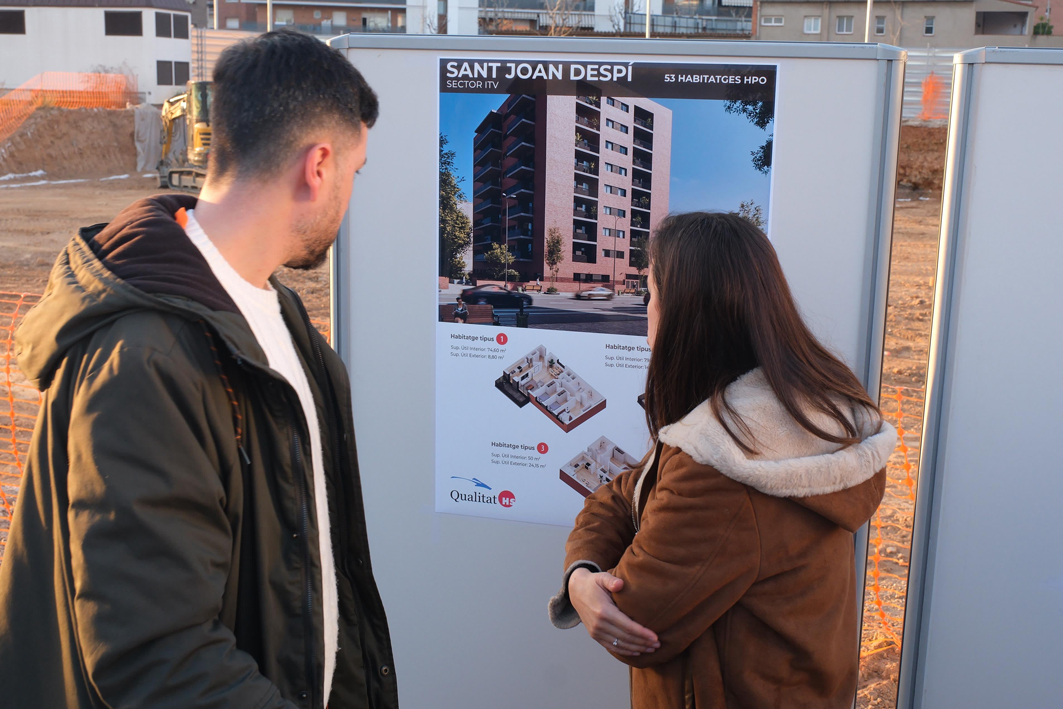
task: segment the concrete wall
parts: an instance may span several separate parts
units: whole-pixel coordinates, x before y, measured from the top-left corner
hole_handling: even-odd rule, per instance
[[[191,71],[191,39],[155,38],[155,13],[171,11],[142,9],[143,37],[109,36],[105,35],[104,10],[130,11],[135,8],[95,8],[27,7],[25,11],[26,35],[3,35],[0,39],[0,80],[6,89],[12,89],[42,72],[94,72],[123,73],[137,77],[138,90],[148,103],[159,103],[184,91],[184,86],[158,86],[157,81],[157,60],[189,62]]]

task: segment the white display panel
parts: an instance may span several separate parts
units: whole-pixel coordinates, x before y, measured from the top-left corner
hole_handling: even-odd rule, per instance
[[[369,138],[368,163],[356,182],[350,212],[334,254],[334,328],[337,346],[351,370],[353,403],[374,568],[391,624],[400,693],[404,706],[470,708],[617,707],[628,703],[627,671],[579,630],[557,632],[546,619],[546,602],[559,586],[567,527],[438,513],[435,475],[437,416],[474,423],[479,412],[455,389],[436,410],[438,321],[439,64],[447,58],[489,57],[559,62],[593,57],[602,62],[771,64],[779,69],[770,208],[770,234],[802,312],[816,333],[848,362],[872,391],[878,391],[904,52],[874,45],[799,45],[713,42],[546,39],[351,36],[335,41],[379,93],[382,113]],[[605,429],[591,431],[589,421],[567,434],[562,467],[604,436],[619,445]],[[499,371],[540,345],[534,330],[506,331],[510,343],[497,363]],[[595,363],[558,351],[558,357],[596,387],[606,388],[583,371]],[[529,427],[554,426],[540,411],[520,410]],[[486,482],[489,465],[461,476]],[[615,396],[628,398],[638,387],[625,385]],[[535,432],[515,443],[543,441]]]
[[[930,360],[899,697],[899,707],[1044,707],[1060,705],[1059,639],[1063,632],[1063,575],[1056,536],[1063,497],[1063,468],[1058,451],[1063,414],[1063,384],[1058,361],[1063,344],[1063,229],[1059,207],[1063,189],[1063,50],[983,49],[956,55],[955,74]]]

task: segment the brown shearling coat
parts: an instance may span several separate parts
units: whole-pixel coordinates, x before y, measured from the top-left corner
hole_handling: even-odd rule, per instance
[[[815,707],[819,709],[849,709],[855,695],[858,665],[858,627],[853,533],[875,513],[884,492],[885,462],[895,445],[896,432],[886,424],[861,420],[865,441],[843,449],[808,434],[782,409],[759,369],[733,383],[725,395],[752,428],[760,455],[748,456],[728,437],[705,403],[677,424],[662,430],[656,454],[644,470],[628,471],[589,497],[568,540],[563,591],[550,602],[551,617],[557,627],[571,627],[580,622],[567,597],[567,577],[580,566],[609,571],[626,582],[613,599],[622,612],[658,634],[661,646],[656,652],[634,657],[613,656],[631,666],[632,709]]]

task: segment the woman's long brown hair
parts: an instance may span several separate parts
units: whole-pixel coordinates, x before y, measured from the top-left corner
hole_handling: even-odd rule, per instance
[[[756,443],[748,426],[723,395],[727,385],[759,366],[783,407],[804,428],[821,439],[841,444],[859,443],[861,433],[853,419],[852,407],[862,407],[876,419],[881,417],[877,407],[852,371],[816,339],[800,316],[776,254],[765,234],[745,218],[730,214],[698,212],[671,216],[662,222],[650,244],[650,266],[657,290],[659,320],[648,370],[645,404],[648,427],[655,440],[661,428],[678,421],[707,399],[714,414],[737,445],[750,454],[756,454]],[[844,435],[825,430],[811,420],[808,412],[820,412],[837,422]]]

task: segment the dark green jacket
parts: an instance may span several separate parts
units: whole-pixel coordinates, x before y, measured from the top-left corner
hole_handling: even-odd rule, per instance
[[[55,264],[45,295],[16,333],[21,371],[45,393],[0,572],[0,705],[24,709],[74,707],[187,708],[322,708],[324,642],[319,544],[307,424],[294,389],[269,366],[245,320],[173,217],[179,208],[194,206],[194,197],[166,196],[134,203],[110,224],[81,229]],[[354,441],[349,382],[342,362],[311,325],[296,294],[275,282],[285,318],[307,371],[321,426],[340,602],[340,647],[329,706],[333,709],[394,709],[398,702],[387,619],[372,575]]]

